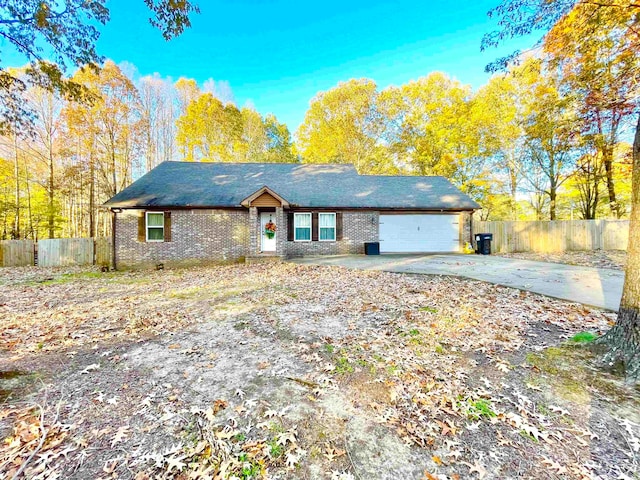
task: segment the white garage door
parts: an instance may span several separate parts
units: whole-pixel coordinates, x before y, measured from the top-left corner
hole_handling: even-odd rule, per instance
[[[437,252],[460,252],[459,229],[459,214],[382,214],[380,218],[380,253]]]

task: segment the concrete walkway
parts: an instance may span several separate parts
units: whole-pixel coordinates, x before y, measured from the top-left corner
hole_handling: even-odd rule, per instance
[[[402,273],[460,276],[529,291],[552,297],[614,311],[618,310],[622,292],[624,277],[624,272],[615,270],[576,266],[481,255],[412,255],[386,254],[377,256],[351,255],[308,257],[292,260],[301,264],[337,265],[349,268],[375,270]]]

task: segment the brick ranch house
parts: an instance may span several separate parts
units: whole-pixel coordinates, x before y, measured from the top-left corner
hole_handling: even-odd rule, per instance
[[[152,266],[161,263],[171,266],[211,262],[234,261],[261,256],[292,257],[310,255],[363,254],[365,242],[380,242],[381,253],[404,252],[459,252],[464,244],[471,241],[471,213],[480,206],[442,177],[359,175],[351,164],[293,164],[164,162],[106,202],[104,206],[113,212],[114,263],[119,268]],[[268,227],[275,227],[275,232],[267,232]]]

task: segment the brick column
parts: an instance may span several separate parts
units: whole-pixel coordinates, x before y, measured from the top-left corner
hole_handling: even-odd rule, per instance
[[[249,207],[249,232],[250,238],[249,253],[249,257],[259,253],[260,244],[259,246],[260,239],[258,235],[259,225],[259,219],[258,214],[257,207]]]
[[[282,207],[276,207],[275,217],[275,221],[277,230],[276,239],[276,254],[280,256],[286,256],[286,241],[287,231],[284,210]]]

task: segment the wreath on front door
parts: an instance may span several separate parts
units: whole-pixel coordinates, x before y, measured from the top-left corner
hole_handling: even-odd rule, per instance
[[[265,236],[269,239],[270,239],[274,238],[276,230],[276,224],[271,221],[269,221],[265,226],[265,232],[264,230]]]

